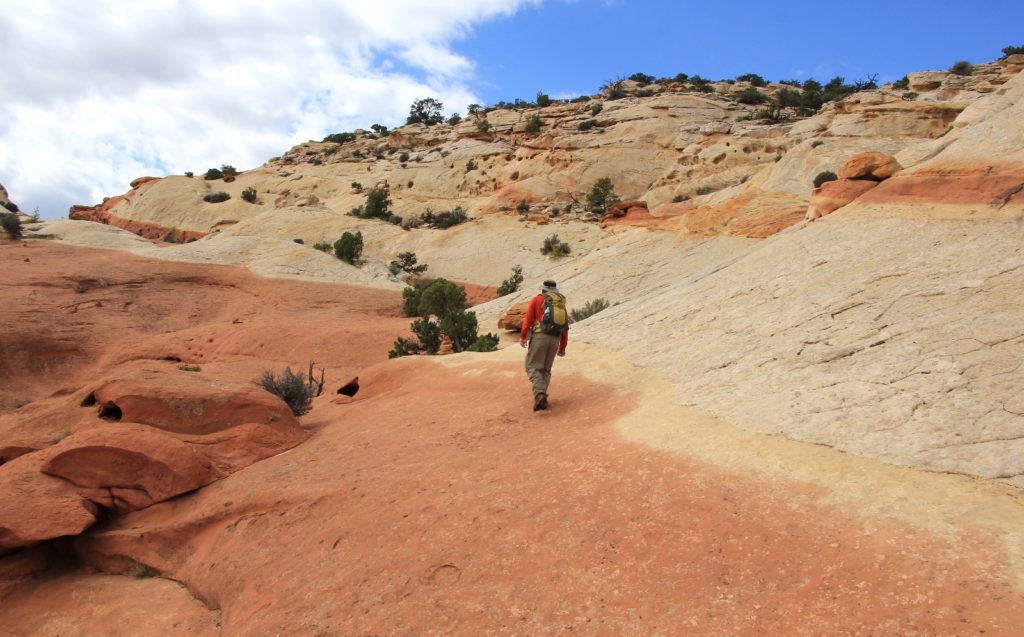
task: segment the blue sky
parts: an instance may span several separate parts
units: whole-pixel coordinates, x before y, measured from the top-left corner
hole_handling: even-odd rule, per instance
[[[826,81],[839,74],[852,81],[877,73],[880,81],[899,79],[907,72],[946,69],[958,60],[979,62],[997,59],[1005,45],[1024,45],[1024,1],[984,0],[957,3],[909,1],[850,3],[846,2],[777,0],[769,2],[626,1],[583,0],[576,2],[556,1],[522,9],[512,17],[481,24],[466,40],[454,43],[453,48],[477,64],[475,87],[487,102],[532,98],[539,89],[551,94],[592,93],[606,80],[640,71],[659,77],[683,72],[721,80],[752,71],[772,80],[813,78]]]
[[[845,3],[792,1],[758,2],[582,0],[265,0],[155,0],[142,11],[137,0],[52,0],[6,3],[0,14],[0,68],[0,181],[20,207],[48,218],[64,216],[71,204],[94,204],[125,191],[136,176],[203,171],[226,163],[249,170],[298,143],[376,123],[400,125],[415,98],[436,97],[445,103],[447,113],[464,112],[468,104],[533,99],[540,89],[553,97],[595,93],[604,82],[639,71],[657,76],[687,73],[721,80],[754,71],[770,80],[845,77],[851,82],[876,73],[882,82],[919,70],[945,69],[960,59],[975,62],[995,60],[1006,45],[1024,45],[1024,1]]]

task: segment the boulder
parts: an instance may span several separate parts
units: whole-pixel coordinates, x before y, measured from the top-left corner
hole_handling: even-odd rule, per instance
[[[97,428],[74,434],[65,440],[49,454],[41,469],[43,473],[62,478],[83,489],[82,494],[97,504],[124,512],[136,510],[198,488],[216,479],[209,458],[190,444],[152,427],[127,423],[116,426]]]
[[[106,381],[92,392],[100,416],[109,420],[145,424],[175,433],[204,435],[246,423],[277,423],[297,425],[295,418],[287,406],[281,399],[254,385],[210,379],[197,374],[181,374],[163,370],[147,369],[132,377]]]
[[[844,164],[838,175],[840,179],[884,181],[901,169],[899,162],[893,156],[882,153],[869,151],[855,154]]]
[[[506,312],[498,321],[498,328],[514,332],[521,331],[529,301],[517,304],[510,307]]]
[[[160,178],[151,176],[145,176],[134,179],[130,182],[130,186],[132,189],[136,189],[145,184],[156,181],[159,181]]]
[[[808,208],[804,218],[809,221],[822,217],[848,204],[876,186],[879,182],[863,179],[842,179],[826,182],[820,187],[812,191]]]
[[[630,201],[620,201],[608,207],[603,215],[602,220],[613,218],[618,218],[625,217],[631,211],[635,209],[640,209],[645,213],[648,208],[646,201],[632,200]]]
[[[39,453],[32,453],[15,459],[0,466],[0,555],[15,549],[31,546],[57,537],[78,535],[96,521],[96,506],[83,497],[66,481],[39,473],[43,459]]]
[[[930,91],[938,88],[949,74],[944,71],[930,71],[928,72],[920,72],[907,74],[910,90],[918,93]]]

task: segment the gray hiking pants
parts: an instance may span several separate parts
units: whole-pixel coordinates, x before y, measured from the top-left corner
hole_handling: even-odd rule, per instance
[[[547,392],[551,377],[551,368],[560,346],[561,336],[540,333],[534,333],[531,337],[525,361],[525,368],[532,385],[534,395]]]

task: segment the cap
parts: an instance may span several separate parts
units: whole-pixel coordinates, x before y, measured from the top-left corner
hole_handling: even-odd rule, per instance
[[[543,283],[543,288],[545,289],[549,289],[553,290],[557,288],[557,285],[555,281],[551,280],[545,280]]]

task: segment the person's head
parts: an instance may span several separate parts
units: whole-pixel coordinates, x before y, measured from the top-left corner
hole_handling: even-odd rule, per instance
[[[555,280],[545,280],[542,285],[542,291],[548,290],[549,291],[557,291],[557,286]]]

